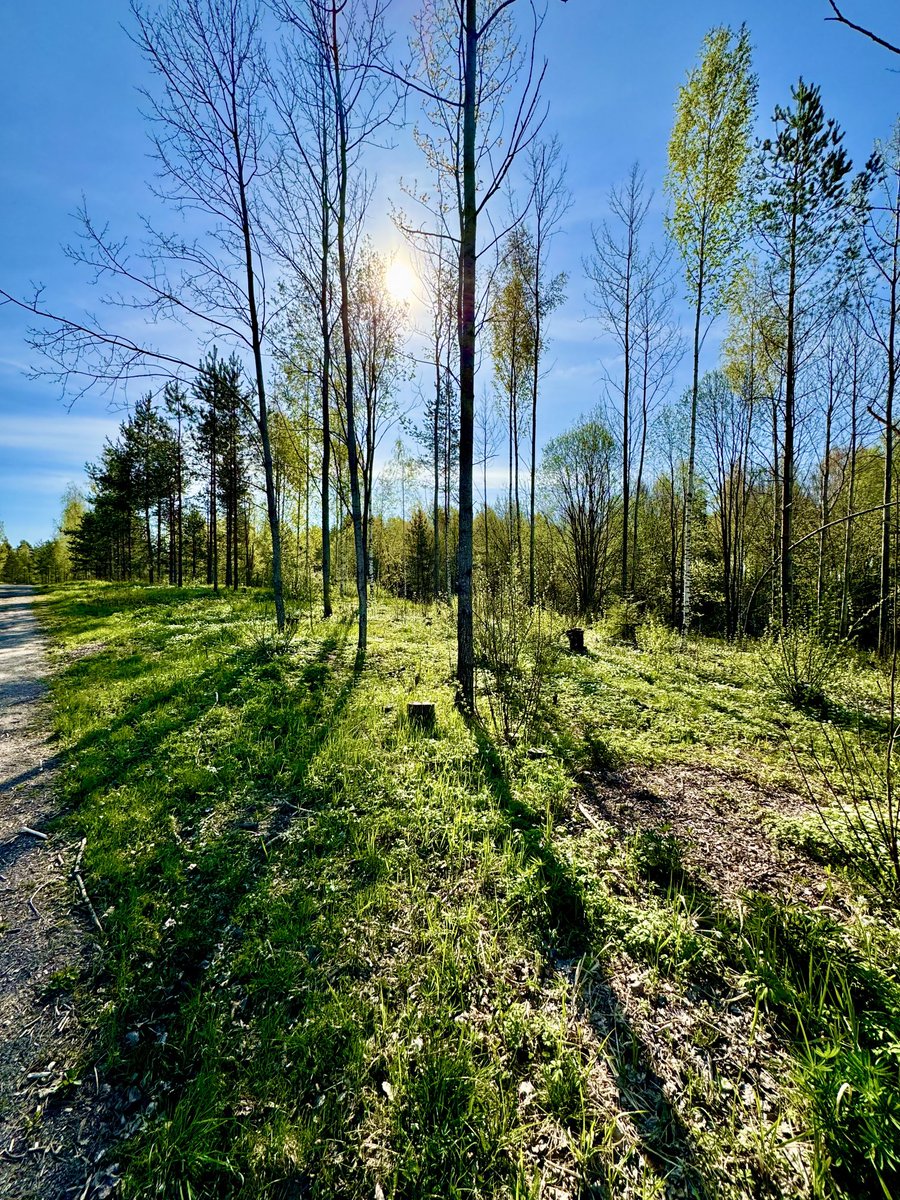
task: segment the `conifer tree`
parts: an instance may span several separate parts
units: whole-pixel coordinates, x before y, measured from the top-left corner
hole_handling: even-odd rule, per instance
[[[793,543],[796,472],[797,383],[803,341],[815,325],[827,315],[823,310],[824,296],[817,286],[848,229],[851,214],[848,180],[852,165],[843,147],[843,134],[834,119],[826,118],[818,87],[807,85],[802,77],[792,91],[792,107],[776,106],[773,118],[776,133],[762,145],[761,178],[763,193],[756,210],[756,225],[768,255],[769,289],[784,330],[781,497],[779,547],[780,573],[780,614],[783,627],[790,623],[794,597]]]

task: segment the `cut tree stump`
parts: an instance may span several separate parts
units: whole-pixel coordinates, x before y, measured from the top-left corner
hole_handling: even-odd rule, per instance
[[[435,706],[433,702],[408,702],[407,707],[407,713],[410,724],[422,728],[433,729],[435,722]]]
[[[569,652],[577,654],[585,654],[586,652],[584,641],[584,628],[572,628],[564,631],[569,641]]]

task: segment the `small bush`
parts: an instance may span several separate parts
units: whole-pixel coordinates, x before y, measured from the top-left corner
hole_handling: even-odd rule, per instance
[[[510,743],[533,725],[539,711],[542,696],[557,672],[561,649],[561,628],[556,617],[540,605],[529,605],[526,590],[517,570],[510,569],[489,574],[484,572],[476,582],[474,594],[474,623],[476,662],[481,671],[490,718],[498,735]]]
[[[679,637],[676,631],[660,622],[651,615],[641,622],[636,631],[637,644],[640,649],[646,653],[662,656],[672,654],[678,649]]]
[[[761,659],[764,670],[779,696],[797,708],[823,711],[827,704],[826,688],[843,653],[843,643],[829,638],[826,631],[811,625],[805,626],[799,625],[786,630],[778,630],[764,641],[761,652]]]
[[[252,643],[260,659],[267,659],[290,653],[302,625],[302,617],[297,613],[286,613],[284,630],[279,631],[274,610],[267,607],[253,623]]]
[[[637,832],[629,849],[629,860],[636,873],[648,879],[665,884],[682,874],[684,868],[682,846],[677,837],[667,827],[662,829],[642,829]]]
[[[637,645],[637,633],[641,618],[640,607],[636,601],[627,598],[613,602],[607,609],[603,624],[605,636],[609,641],[633,645]]]
[[[601,727],[593,718],[587,717],[583,721],[582,734],[586,759],[585,766],[588,771],[595,773],[602,773],[614,770],[620,765],[619,756],[601,731]]]

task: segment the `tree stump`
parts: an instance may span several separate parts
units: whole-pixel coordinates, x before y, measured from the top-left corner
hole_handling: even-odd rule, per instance
[[[584,641],[584,628],[572,628],[564,631],[569,641],[569,651],[574,654],[585,654],[586,652]]]
[[[432,729],[435,724],[435,706],[433,702],[408,702],[407,707],[407,714],[410,724],[415,727],[426,729]]]

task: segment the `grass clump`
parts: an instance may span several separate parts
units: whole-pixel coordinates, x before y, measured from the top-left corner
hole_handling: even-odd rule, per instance
[[[752,988],[757,1006],[771,1011],[796,1047],[796,1080],[807,1100],[816,1149],[814,1160],[822,1194],[827,1194],[836,1182],[842,1195],[895,1195],[900,1187],[900,988],[895,971],[880,967],[853,942],[851,935],[830,916],[756,897],[746,906],[736,943],[745,960],[747,985]]]

